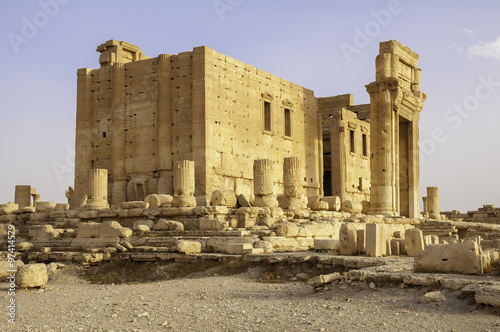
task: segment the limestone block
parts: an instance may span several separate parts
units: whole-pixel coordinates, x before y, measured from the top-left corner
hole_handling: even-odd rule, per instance
[[[6,204],[0,204],[0,215],[12,214],[15,211],[19,209],[19,205],[12,202],[10,202]]]
[[[90,222],[86,223],[81,223],[78,225],[77,232],[77,238],[96,238],[99,236],[99,232],[101,225],[100,223]]]
[[[257,224],[260,225],[266,226],[270,228],[277,222],[276,218],[270,217],[262,217],[261,219],[260,217]]]
[[[341,207],[341,201],[340,197],[336,196],[326,196],[321,198],[321,201],[324,201],[328,203],[328,210],[333,211],[340,211]]]
[[[314,249],[317,250],[339,250],[340,248],[340,241],[336,239],[326,238],[315,238],[314,241]]]
[[[467,242],[451,244],[433,245],[422,251],[416,253],[414,257],[414,270],[417,272],[437,273],[442,272],[447,273],[451,272],[469,274],[483,274],[483,270],[481,250],[476,242],[469,241]]]
[[[115,221],[106,221],[101,224],[101,226],[99,230],[99,237],[102,238],[113,238],[118,237],[120,238],[125,237],[129,237],[133,234],[131,229],[122,227],[119,222]]]
[[[483,250],[482,254],[483,269],[484,273],[494,272],[495,268],[500,266],[500,251],[496,249],[490,249],[488,250]]]
[[[237,198],[238,204],[242,207],[252,207],[252,204],[250,198],[245,196],[244,194],[241,194],[237,196]]]
[[[176,245],[176,249],[178,252],[187,254],[200,253],[201,251],[201,246],[200,242],[194,241],[183,240],[179,240]]]
[[[153,220],[139,220],[135,222],[134,223],[132,227],[133,231],[138,230],[138,226],[143,225],[148,227],[148,232],[155,224]]]
[[[422,296],[422,297],[420,300],[421,303],[438,302],[446,301],[446,297],[439,291],[432,291],[434,292],[429,292]]]
[[[29,242],[24,241],[22,242],[17,242],[15,248],[16,246],[16,250],[20,252],[28,251],[32,249],[34,245],[33,244]]]
[[[234,191],[230,190],[216,190],[212,193],[211,198],[211,205],[214,206],[225,206],[231,208],[235,207],[237,203],[237,199],[235,194]]]
[[[95,219],[98,217],[99,213],[98,211],[87,211],[83,210],[78,213],[78,218],[85,219]]]
[[[24,264],[21,260],[17,260],[12,262],[6,261],[0,261],[0,282],[2,282],[7,281],[7,277],[12,276],[10,275],[14,274],[18,267],[24,265]],[[7,272],[9,271],[15,271],[13,272]]]
[[[18,210],[22,213],[34,213],[36,210],[36,208],[32,206],[28,206],[26,207],[20,208],[20,210]]]
[[[319,223],[306,224],[302,225],[302,226],[304,230],[305,231],[303,236],[312,237],[336,237],[336,234],[334,226],[331,223],[327,222],[317,222]],[[340,227],[339,225],[339,229],[340,231]]]
[[[166,230],[175,231],[184,231],[184,227],[183,223],[174,220],[160,219],[152,228],[153,230],[160,231],[168,231]]]
[[[364,253],[366,253],[366,230],[364,229],[358,229],[357,232],[357,251],[359,254]]]
[[[305,247],[314,248],[314,241],[315,239],[311,237],[297,237],[295,238],[300,248],[301,247]]]
[[[293,237],[298,236],[299,232],[299,228],[298,227],[295,223],[288,222],[279,223],[276,229],[276,234],[279,236],[289,237]]]
[[[120,204],[120,208],[123,209],[146,209],[149,207],[149,203],[142,201],[131,201],[129,202],[123,202]]]
[[[65,211],[69,210],[70,205],[66,203],[57,203],[54,209],[54,211]],[[38,209],[38,206],[37,207]]]
[[[342,255],[347,255],[351,256],[357,254],[357,226],[350,223],[346,223],[341,226],[340,231],[339,238],[340,244],[339,253]]]
[[[413,257],[418,252],[425,249],[423,235],[422,231],[421,231],[417,229],[409,229],[405,231],[405,243],[407,255]]]
[[[390,240],[391,246],[391,254],[394,255],[406,255],[405,239],[397,238],[395,238]]]
[[[341,280],[343,276],[339,273],[331,273],[333,274],[321,275],[317,276],[308,280],[307,283],[313,287],[317,287],[337,280]]]
[[[252,252],[253,247],[251,243],[230,243],[225,247],[225,252],[229,254],[248,254]]]
[[[500,307],[500,286],[487,285],[479,289],[475,292],[475,300],[477,303],[494,306],[496,307]]]
[[[59,232],[53,229],[54,228],[50,225],[33,225],[29,227],[28,237],[32,239],[38,240],[39,239],[48,239],[55,238],[59,236]]]
[[[268,241],[258,241],[253,244],[254,249],[263,249],[264,253],[270,253],[274,252],[274,249],[272,244]]]
[[[150,229],[147,225],[141,224],[139,225],[137,225],[135,231],[142,232],[149,232],[150,230]]]
[[[384,227],[386,225],[380,224],[366,224],[366,254],[371,257],[378,257],[385,256],[387,252],[386,233]]]
[[[329,205],[328,202],[322,201],[317,201],[310,204],[309,203],[309,207],[314,211],[326,211],[329,209]]]
[[[17,287],[22,288],[42,287],[47,283],[48,279],[47,269],[45,264],[42,263],[38,264],[30,264],[19,266],[17,270],[15,283]]]
[[[43,202],[38,202],[36,205],[36,212],[42,213],[46,213],[50,212],[54,210],[57,204],[56,202],[48,201],[41,201]]]
[[[162,207],[170,207],[172,203],[173,198],[171,195],[161,194],[153,194],[146,196],[146,197],[144,201],[145,203],[149,204],[149,209],[157,208]]]
[[[342,210],[343,212],[347,212],[353,214],[358,214],[362,212],[363,207],[361,203],[361,202],[353,200],[347,200],[342,203]]]
[[[299,247],[298,242],[293,238],[282,237],[276,236],[278,237],[266,237],[265,239],[271,243],[273,247],[273,248],[277,248],[290,247],[288,248]]]
[[[197,221],[199,221],[199,229],[202,230],[218,230],[216,231],[227,229],[228,225],[227,221],[222,221],[218,219],[205,218],[201,218]]]

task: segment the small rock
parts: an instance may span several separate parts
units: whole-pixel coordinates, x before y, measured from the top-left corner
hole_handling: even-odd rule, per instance
[[[372,282],[369,284],[369,288],[373,289],[377,287],[376,286],[374,282]]]
[[[446,297],[439,291],[435,291],[433,292],[429,292],[424,295],[420,300],[421,303],[438,302],[446,301]]]

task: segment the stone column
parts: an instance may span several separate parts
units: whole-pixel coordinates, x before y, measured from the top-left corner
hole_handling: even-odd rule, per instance
[[[278,203],[276,198],[274,195],[274,186],[272,178],[272,161],[269,159],[260,159],[254,161],[253,171],[254,177],[254,191],[255,197],[254,206],[259,207],[277,207]]]
[[[283,164],[284,174],[283,180],[284,186],[284,193],[285,197],[284,208],[291,210],[299,210],[304,209],[308,206],[303,193],[302,176],[302,170],[301,161],[299,157],[288,157],[284,159],[284,166]]]
[[[112,121],[112,142],[111,157],[112,167],[111,171],[112,179],[111,199],[113,205],[117,206],[121,203],[127,201],[126,191],[128,179],[125,170],[125,81],[124,63],[120,62],[113,63],[113,92],[112,96],[113,100]]]
[[[158,124],[157,129],[158,141],[157,164],[158,162],[159,177],[157,189],[158,194],[171,194],[173,189],[172,176],[172,126],[171,95],[170,66],[170,55],[166,54],[160,54],[158,57],[159,75],[158,80]]]
[[[425,217],[425,219],[428,215],[427,201],[427,197],[422,197],[423,203],[423,217]]]
[[[439,187],[427,187],[427,210],[429,214],[429,218],[436,219],[440,219],[439,203],[438,188]]]
[[[91,169],[89,173],[88,184],[88,195],[87,202],[84,207],[85,210],[93,210],[108,209],[109,205],[107,200],[108,188],[108,171],[105,169]]]
[[[174,188],[174,197],[172,203],[173,207],[196,207],[196,200],[194,196],[195,186],[195,168],[194,161],[184,160],[182,161],[175,161],[173,164]]]

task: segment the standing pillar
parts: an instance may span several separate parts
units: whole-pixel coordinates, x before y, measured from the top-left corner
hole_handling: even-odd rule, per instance
[[[91,169],[89,173],[88,184],[87,202],[84,207],[85,210],[91,210],[108,209],[109,205],[107,200],[108,188],[108,171],[105,169]]]
[[[427,187],[427,209],[429,214],[429,218],[434,219],[440,219],[439,203],[438,188],[439,187]]]
[[[125,76],[124,69],[124,63],[120,62],[113,63],[114,70],[113,83],[112,136],[112,149],[111,154],[112,160],[112,190],[111,197],[113,206],[117,206],[121,203],[127,201],[126,193],[128,177],[126,176],[125,169],[125,85],[124,80]]]
[[[423,203],[423,217],[427,218],[428,216],[427,199],[427,197],[422,197]]]
[[[302,178],[302,170],[301,161],[299,157],[288,157],[284,159],[284,175],[283,180],[284,186],[285,204],[284,208],[291,210],[301,210],[307,208],[307,203],[305,199],[303,191]]]
[[[159,177],[157,190],[158,194],[171,194],[173,190],[172,173],[172,126],[171,102],[170,71],[170,55],[166,54],[161,54],[158,56],[159,66],[158,91],[158,154],[158,163]]]
[[[254,191],[255,197],[254,206],[259,207],[277,207],[278,203],[276,198],[274,195],[274,186],[272,178],[272,161],[269,159],[260,159],[254,161],[253,171],[254,177]]]
[[[195,185],[195,166],[194,161],[184,160],[182,161],[176,161],[173,163],[174,189],[174,197],[172,203],[173,207],[196,207],[196,198],[194,197]]]

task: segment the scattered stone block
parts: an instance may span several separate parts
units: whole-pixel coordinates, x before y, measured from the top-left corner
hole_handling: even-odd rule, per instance
[[[405,231],[405,243],[407,255],[413,257],[417,253],[425,249],[424,240],[422,231],[421,231],[417,229],[409,229]]]
[[[211,202],[210,202],[212,206],[225,206],[229,208],[233,208],[235,207],[237,203],[237,199],[235,194],[234,191],[230,190],[216,190],[212,193],[211,198]]]
[[[17,251],[22,252],[31,250],[33,248],[33,244],[29,242],[24,241],[22,242],[17,242],[15,246]]]
[[[314,287],[316,287],[342,279],[342,275],[338,273],[331,273],[333,274],[321,275],[312,278],[307,281],[308,284]]]
[[[6,204],[0,204],[0,215],[4,215],[11,214],[18,210],[19,210],[19,205],[14,203],[15,202],[10,202]]]
[[[227,228],[227,222],[217,219],[205,218],[201,218],[197,221],[199,222],[199,229],[202,230],[214,230],[219,231],[224,229]]]
[[[319,199],[322,201],[324,201],[328,203],[328,210],[333,211],[340,211],[341,207],[341,201],[340,197],[336,196],[326,196]]]
[[[57,204],[56,202],[48,201],[43,201],[41,202],[37,202],[36,207],[36,212],[42,213],[46,213],[50,212],[54,210]]]
[[[315,238],[314,241],[314,249],[317,250],[339,250],[340,248],[340,244],[339,240],[335,239],[327,238]]]
[[[50,225],[33,225],[29,227],[28,237],[32,239],[48,239],[55,238],[59,236],[59,232],[53,229],[54,228]]]
[[[125,237],[129,237],[133,234],[131,229],[122,227],[119,222],[115,221],[106,221],[101,224],[101,226],[99,229],[99,237],[102,238],[113,238],[117,237],[120,238]]]
[[[5,261],[0,261],[0,282],[2,282],[7,281],[7,277],[11,276],[15,272],[8,272],[9,270],[16,271],[19,266],[23,266],[24,264],[21,260],[17,260],[13,262]]]
[[[245,196],[244,194],[241,194],[237,196],[237,198],[238,204],[242,207],[252,207],[252,205],[250,199]]]
[[[314,248],[314,241],[315,239],[311,237],[297,237],[294,239],[296,239],[299,246],[300,247],[305,247]]]
[[[351,256],[357,254],[357,227],[350,223],[344,223],[340,229],[340,238],[339,236],[340,246],[339,253],[342,255],[347,255]]]
[[[152,228],[153,230],[160,231],[184,231],[184,227],[183,223],[174,220],[160,219]]]
[[[148,230],[152,228],[155,224],[153,220],[137,220],[133,225],[132,229],[135,230],[139,230],[138,227],[142,225],[145,226],[147,226]]]
[[[118,243],[116,245],[115,243],[115,247],[118,251],[125,252],[129,250],[124,246]]]
[[[264,253],[270,253],[274,252],[273,245],[268,241],[258,241],[253,244],[254,249],[263,249]]]
[[[297,225],[297,224],[289,222],[284,222],[277,225],[276,232],[277,236],[292,237],[298,236],[299,234],[299,229]]]
[[[476,290],[475,295],[475,300],[477,303],[494,306],[496,307],[500,307],[500,286],[499,286],[488,285],[483,287]]]
[[[371,257],[380,257],[386,255],[387,248],[386,233],[383,224],[366,224],[366,254]]]
[[[405,240],[406,239],[398,238],[394,238],[390,240],[391,242],[391,254],[394,255],[406,255]]]
[[[131,250],[132,249],[135,247],[129,242],[125,240],[122,240],[118,243],[120,244],[127,249]]]
[[[170,207],[174,198],[170,195],[162,194],[151,194],[153,195],[148,195],[144,200],[145,203],[148,204],[150,210],[151,209],[162,207]]]
[[[316,201],[310,204],[309,205],[310,209],[314,211],[326,211],[329,209],[329,205],[328,202],[322,201],[318,200],[320,201]]]
[[[226,246],[226,247],[225,251],[229,254],[248,254],[252,252],[253,247],[251,243],[231,243]]]
[[[179,240],[176,245],[176,249],[178,252],[187,254],[200,253],[201,251],[201,246],[200,242],[194,241],[183,240]]]
[[[488,250],[484,250],[483,249],[482,254],[483,272],[486,273],[492,272],[497,268],[500,266],[500,251],[497,249],[490,249]]]
[[[86,223],[81,223],[78,225],[77,232],[77,238],[95,238],[99,237],[99,232],[101,225],[100,223],[90,222]]]
[[[483,270],[481,250],[477,242],[466,242],[446,245],[442,244],[433,245],[415,254],[414,263],[414,271],[419,272],[437,273],[441,272],[448,273],[479,274],[483,274]]]
[[[65,211],[69,210],[70,206],[69,204],[65,203],[57,203],[54,209],[54,211]]]
[[[17,287],[22,288],[42,287],[47,283],[48,279],[47,269],[45,264],[42,263],[38,264],[30,264],[19,266],[17,270],[15,283]]]
[[[131,201],[129,202],[123,202],[120,204],[120,208],[123,209],[146,209],[149,207],[149,203],[142,201]]]
[[[20,208],[19,212],[24,214],[25,213],[34,213],[36,210],[36,208],[32,206],[25,206],[27,207]]]
[[[432,291],[434,292],[429,292],[424,295],[423,296],[420,300],[421,303],[437,302],[441,302],[446,301],[446,297],[439,291]]]
[[[146,225],[140,224],[142,225],[137,225],[135,230],[139,232],[150,232],[150,228]]]
[[[342,210],[343,212],[347,212],[353,214],[359,214],[362,212],[363,208],[361,202],[353,200],[345,200],[342,204]]]

